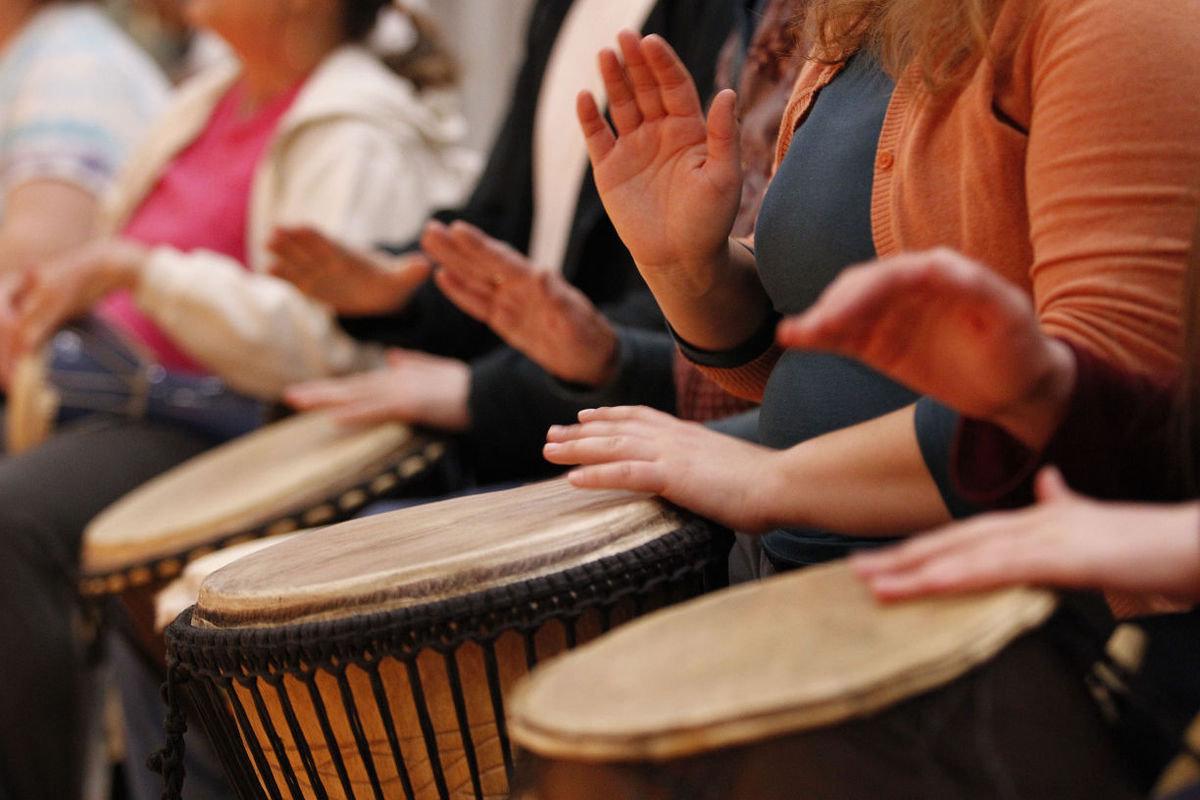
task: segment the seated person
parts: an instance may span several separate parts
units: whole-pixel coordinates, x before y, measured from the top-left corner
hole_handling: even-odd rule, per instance
[[[387,0],[324,0],[319,3],[258,4],[235,0],[195,0],[187,6],[192,23],[219,33],[240,57],[185,86],[119,181],[107,214],[106,235],[56,260],[37,266],[0,291],[0,364],[8,374],[19,356],[41,346],[64,323],[89,312],[171,373],[210,375],[251,401],[273,401],[290,382],[346,372],[378,363],[379,354],[342,333],[329,310],[265,272],[269,231],[279,224],[315,224],[361,247],[398,228],[413,234],[432,208],[456,200],[471,180],[467,154],[455,143],[464,126],[433,89],[425,93],[362,46]],[[0,459],[0,524],[6,549],[0,584],[23,595],[6,603],[11,623],[0,638],[0,671],[10,678],[0,696],[0,793],[7,797],[76,797],[80,775],[78,656],[71,647],[72,597],[82,530],[99,511],[149,478],[215,444],[214,436],[182,424],[122,415],[100,415],[66,426],[33,450]]]
[[[0,276],[68,251],[88,239],[94,231],[101,199],[138,142],[166,104],[167,85],[156,67],[93,3],[44,0],[3,0],[0,7],[0,118]]]

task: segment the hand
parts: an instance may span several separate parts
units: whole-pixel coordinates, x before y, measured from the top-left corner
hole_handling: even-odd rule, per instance
[[[656,494],[676,504],[742,532],[759,533],[777,526],[765,515],[781,471],[776,465],[779,453],[710,431],[699,424],[681,421],[666,414],[643,407],[603,408],[579,413],[580,425],[551,427],[543,454],[551,463],[586,465],[569,473],[570,483],[583,488],[622,489]]]
[[[1040,504],[1028,510],[986,515],[914,539],[896,548],[853,556],[852,565],[880,600],[891,601],[919,596],[972,591],[1021,584],[1158,594],[1200,600],[1200,508],[1196,504],[1161,506],[1099,503],[1069,492],[1057,470],[1048,469],[1039,474],[1037,487]]]
[[[855,358],[921,393],[931,395],[964,414],[1000,424],[1035,450],[1043,446],[1059,423],[1074,385],[1074,356],[1066,345],[1043,334],[1027,295],[988,269],[949,250],[904,255],[845,270],[806,314],[785,320],[779,327],[778,341],[786,347],[827,350]]]
[[[742,181],[734,93],[727,90],[715,97],[706,122],[694,82],[677,55],[659,35],[642,39],[628,30],[618,36],[625,65],[610,48],[600,53],[600,65],[616,135],[601,115],[594,96],[585,92],[578,97],[577,112],[585,136],[598,190],[615,227],[649,281],[652,275],[694,292],[703,293],[714,279],[711,268],[728,260],[728,240],[739,205]]]
[[[431,263],[421,254],[410,254],[394,258],[387,258],[372,253],[355,251],[330,239],[313,228],[277,228],[269,244],[269,248],[277,260],[268,268],[271,273],[294,284],[307,295],[330,306],[338,313],[347,316],[362,316],[387,313],[403,308],[432,271]]]
[[[135,287],[147,259],[146,247],[129,240],[116,238],[96,241],[44,265],[27,270],[21,274],[5,280],[0,288],[0,376],[7,387],[17,363],[22,356],[39,348],[65,323],[88,312],[103,297],[116,290]]]
[[[470,425],[468,398],[470,383],[470,369],[464,362],[412,351],[395,350],[388,353],[389,367],[338,379],[312,381],[291,387],[285,393],[285,402],[299,410],[331,409],[335,419],[347,425],[364,425],[395,421],[456,432],[466,430]]]
[[[617,337],[608,321],[583,294],[565,281],[558,273],[537,269],[522,254],[465,223],[456,222],[448,228],[433,221],[427,226],[421,243],[426,253],[440,265],[434,279],[444,294],[467,313],[489,326],[499,337],[560,380],[596,387],[611,379],[616,365]]]

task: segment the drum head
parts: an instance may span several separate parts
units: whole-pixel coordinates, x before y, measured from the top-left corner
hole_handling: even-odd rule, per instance
[[[59,403],[57,392],[48,383],[46,373],[46,359],[43,351],[23,357],[17,364],[7,394],[7,407],[5,411],[5,446],[8,453],[17,454],[36,446],[45,440],[52,430]]]
[[[287,541],[300,533],[296,533],[271,538],[257,539],[226,548],[197,559],[188,564],[179,576],[156,594],[154,606],[154,629],[156,634],[161,632],[182,613],[196,603],[202,583],[214,572],[254,553]]]
[[[624,492],[579,491],[562,479],[511,490],[454,499],[344,523],[299,536],[281,545],[243,559],[211,575],[202,586],[192,624],[199,626],[250,627],[343,618],[369,612],[397,610],[480,592],[548,575],[637,548],[682,527],[682,514],[657,500]]]
[[[951,681],[988,660],[1023,633],[1045,622],[1057,604],[1051,592],[1025,589],[880,606],[844,563],[809,569],[713,595],[641,619],[540,669],[519,687],[509,708],[510,732],[515,742],[538,755],[575,761],[635,761],[677,758],[862,717]]]
[[[336,498],[337,492],[362,483],[392,463],[414,443],[411,431],[402,425],[392,424],[366,429],[344,428],[323,412],[295,416],[216,448],[143,485],[100,514],[85,531],[83,553],[84,575],[96,576],[169,557],[265,525],[295,511]],[[305,520],[310,525],[322,522]]]

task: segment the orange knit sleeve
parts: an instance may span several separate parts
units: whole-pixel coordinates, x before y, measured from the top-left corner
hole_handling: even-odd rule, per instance
[[[1039,316],[1048,332],[1075,341],[1128,368],[1150,372],[1172,371],[1178,363],[1181,279],[1200,202],[1200,16],[1193,0],[1040,0],[1028,37],[1030,120],[1025,180],[1034,258],[1030,276]]]

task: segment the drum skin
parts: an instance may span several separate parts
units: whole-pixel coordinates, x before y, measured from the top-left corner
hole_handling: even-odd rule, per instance
[[[639,615],[696,596],[705,588],[707,569],[721,561],[717,528],[653,500],[623,493],[587,493],[558,481],[501,493],[434,504],[336,526],[263,551],[212,575],[202,588],[198,606],[178,619],[166,632],[173,675],[186,675],[187,694],[216,745],[240,797],[398,797],[412,800],[507,797],[515,764],[505,722],[505,701],[513,686],[536,665]]]
[[[1115,800],[1139,796],[1084,681],[1087,666],[1074,650],[1081,629],[1049,592],[1014,589],[880,606],[843,562],[780,576],[712,595],[643,618],[540,669],[513,692],[508,725],[523,755],[515,796],[525,800],[673,799],[774,800],[783,798],[1033,800]]]
[[[1077,670],[1060,657],[1049,634],[1033,632],[1004,650],[994,661],[945,686],[866,717],[816,729],[773,737],[764,741],[660,761],[604,763],[524,755],[515,800],[792,800],[799,798],[939,800],[1130,800],[1138,797]]]

